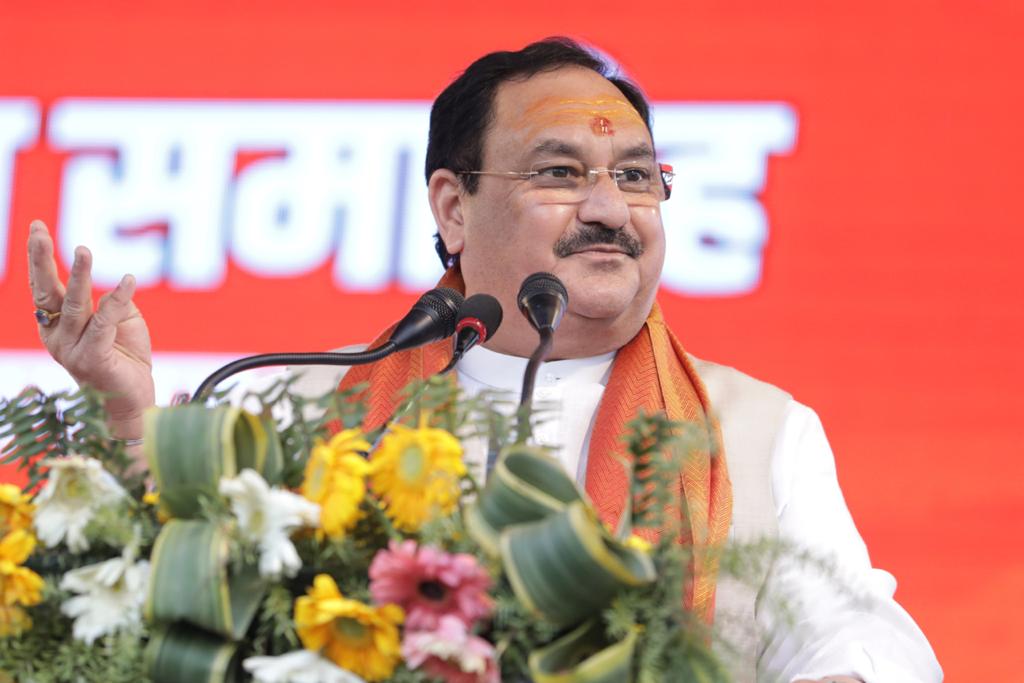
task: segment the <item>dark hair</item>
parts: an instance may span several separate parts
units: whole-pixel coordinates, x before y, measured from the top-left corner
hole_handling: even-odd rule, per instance
[[[542,72],[573,66],[591,69],[607,79],[618,88],[643,119],[650,132],[651,126],[649,105],[638,87],[627,79],[621,77],[601,58],[567,37],[551,37],[531,44],[516,52],[502,51],[490,53],[476,60],[436,98],[432,107],[425,170],[427,182],[437,169],[447,169],[457,173],[481,169],[484,135],[493,117],[494,95],[501,84],[512,79],[525,79]],[[435,248],[445,268],[453,265],[458,259],[448,252],[439,234],[435,234]],[[473,194],[478,188],[478,176],[462,175],[460,179],[466,192]]]

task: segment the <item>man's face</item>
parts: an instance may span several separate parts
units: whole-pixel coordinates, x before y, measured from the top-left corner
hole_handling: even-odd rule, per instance
[[[637,196],[621,191],[608,174],[600,174],[586,196],[571,202],[552,197],[551,192],[533,182],[513,177],[479,176],[478,192],[464,198],[465,229],[460,261],[468,292],[488,292],[498,297],[506,311],[506,322],[515,310],[515,297],[522,280],[533,272],[548,271],[559,277],[568,288],[570,305],[563,329],[576,317],[576,329],[595,329],[593,322],[603,322],[618,329],[639,330],[653,302],[664,260],[664,235],[657,201],[637,202]],[[484,138],[482,171],[524,171],[563,163],[590,168],[611,168],[630,161],[653,163],[653,142],[642,119],[614,85],[589,69],[570,67],[502,84],[495,95],[493,119]]]

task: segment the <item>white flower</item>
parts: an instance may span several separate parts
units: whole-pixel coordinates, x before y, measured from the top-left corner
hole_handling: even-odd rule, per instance
[[[251,657],[243,660],[243,667],[251,674],[257,683],[365,683],[364,679],[349,671],[339,667],[319,654],[308,650],[301,650],[274,657]]]
[[[99,461],[79,455],[74,454],[63,457],[46,459],[42,462],[49,467],[47,482],[34,500],[37,507],[34,521],[38,538],[50,549],[65,540],[71,552],[76,553],[89,549],[89,543],[84,534],[84,529],[99,508],[116,502],[126,495],[125,491],[113,476],[103,468]]]
[[[124,556],[65,572],[60,584],[60,588],[81,594],[64,601],[60,610],[67,616],[74,619],[73,628],[73,637],[90,645],[99,637],[124,628],[136,627],[140,624],[142,607],[145,600],[149,575],[149,563],[145,561],[134,562],[133,554],[129,549]]]
[[[301,566],[301,561],[289,537],[290,531],[303,526],[314,527],[319,523],[320,506],[294,493],[279,489],[271,489],[263,478],[252,469],[246,469],[233,478],[221,478],[219,492],[228,497],[242,533],[250,540],[258,544],[261,552],[259,571],[263,577],[279,578],[282,573],[293,577]]]

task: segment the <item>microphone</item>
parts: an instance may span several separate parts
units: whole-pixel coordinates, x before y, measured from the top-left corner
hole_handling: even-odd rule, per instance
[[[550,329],[552,333],[558,327],[567,307],[568,301],[568,293],[563,283],[555,275],[545,272],[538,272],[529,276],[523,281],[517,297],[519,309],[534,328],[539,332],[544,329]]]
[[[517,298],[519,309],[538,333],[540,337],[540,342],[531,356],[525,369],[517,425],[517,443],[525,443],[529,437],[531,430],[529,419],[536,374],[541,363],[547,358],[552,346],[554,333],[560,323],[568,305],[568,293],[563,283],[555,275],[545,272],[538,272],[527,277],[522,283]]]
[[[382,347],[388,344],[394,344],[394,351],[405,350],[443,339],[454,334],[464,298],[462,294],[452,288],[438,287],[423,294],[406,316],[399,321],[389,339]]]
[[[305,353],[269,353],[242,358],[227,364],[214,372],[203,381],[192,398],[193,403],[203,402],[217,385],[226,378],[243,371],[256,368],[277,365],[338,365],[345,366],[360,365],[375,362],[397,351],[409,349],[443,339],[454,334],[458,312],[463,302],[463,296],[454,289],[439,287],[422,294],[409,312],[397,324],[388,340],[376,348],[354,353],[323,352]]]
[[[465,300],[459,311],[459,321],[455,326],[456,336],[452,361],[439,374],[444,374],[451,370],[469,349],[478,344],[482,344],[496,333],[503,319],[503,312],[500,304],[496,298],[488,294],[474,294]]]

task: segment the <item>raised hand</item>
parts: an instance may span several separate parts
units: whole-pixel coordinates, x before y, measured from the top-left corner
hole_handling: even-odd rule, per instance
[[[94,311],[91,278],[92,254],[83,246],[77,247],[67,287],[60,281],[54,256],[53,241],[45,224],[37,219],[31,223],[28,247],[32,297],[38,313],[40,338],[53,358],[64,367],[79,384],[87,384],[109,395],[107,407],[114,436],[125,439],[139,438],[142,434],[142,412],[155,403],[150,336],[144,319],[132,300],[135,289],[134,277],[126,274],[114,290],[102,296]]]

